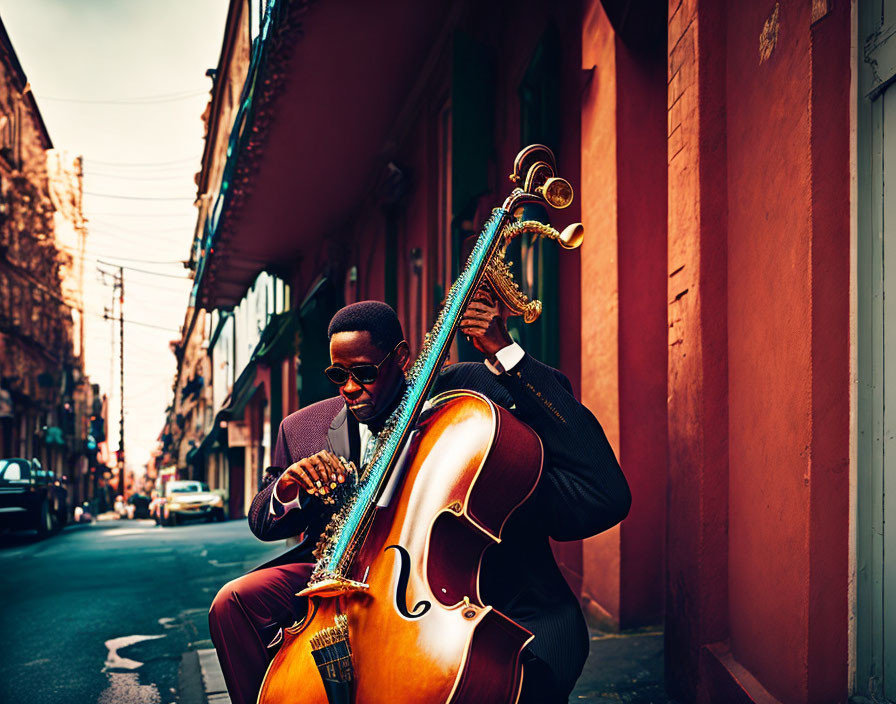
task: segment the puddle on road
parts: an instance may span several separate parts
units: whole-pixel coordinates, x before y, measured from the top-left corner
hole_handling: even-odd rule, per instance
[[[144,685],[139,682],[139,677],[138,673],[120,672],[106,672],[110,670],[135,670],[141,667],[144,663],[132,659],[123,657],[118,654],[119,650],[140,642],[164,638],[164,635],[133,635],[110,639],[105,642],[108,652],[105,664],[102,671],[107,673],[109,684],[99,697],[98,704],[161,704],[161,697],[157,687],[153,684]]]
[[[110,669],[127,669],[131,670],[139,668],[144,663],[127,658],[124,658],[118,655],[118,650],[143,641],[159,639],[165,637],[164,635],[133,635],[111,639],[105,642],[108,652],[106,661],[103,671]]]

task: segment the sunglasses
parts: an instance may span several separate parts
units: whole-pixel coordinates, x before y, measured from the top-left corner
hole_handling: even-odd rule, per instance
[[[348,380],[350,376],[359,384],[372,384],[376,380],[380,368],[404,342],[402,339],[386,356],[379,364],[372,364],[366,363],[353,365],[347,368],[339,364],[334,364],[326,368],[324,372],[330,381],[339,386],[344,385]]]

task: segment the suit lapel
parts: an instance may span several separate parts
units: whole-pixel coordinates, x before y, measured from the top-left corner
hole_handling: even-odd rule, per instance
[[[344,404],[342,408],[334,417],[327,434],[329,447],[330,451],[339,456],[352,459],[351,424],[347,408]]]

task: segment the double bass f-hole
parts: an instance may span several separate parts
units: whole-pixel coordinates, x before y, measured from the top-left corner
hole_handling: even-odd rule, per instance
[[[398,544],[386,546],[383,551],[391,549],[395,549],[399,557],[400,569],[398,581],[396,587],[395,600],[396,608],[402,616],[408,619],[415,619],[420,618],[428,612],[432,605],[430,601],[422,600],[416,603],[412,612],[407,610],[407,589],[409,580],[411,564],[410,555],[406,549]]]

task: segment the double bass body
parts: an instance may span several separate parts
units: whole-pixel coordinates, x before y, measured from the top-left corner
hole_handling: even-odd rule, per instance
[[[505,519],[532,493],[540,475],[543,456],[539,436],[504,409],[472,391],[454,391],[439,396],[408,443],[405,460],[396,467],[403,474],[387,506],[378,508],[352,567],[351,578],[367,585],[366,589],[335,594],[312,594],[305,619],[284,632],[283,642],[269,668],[258,699],[261,704],[298,703],[327,704],[327,697],[311,651],[311,638],[334,624],[339,614],[347,616],[355,704],[419,702],[460,704],[516,702],[522,683],[521,651],[533,635],[480,600],[479,573],[483,552],[500,538]]]

